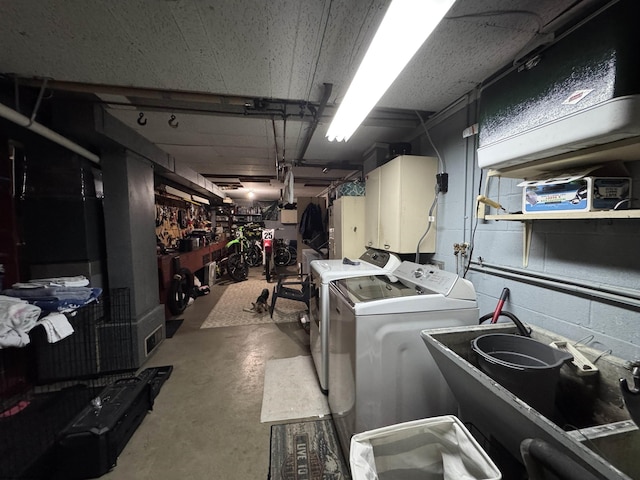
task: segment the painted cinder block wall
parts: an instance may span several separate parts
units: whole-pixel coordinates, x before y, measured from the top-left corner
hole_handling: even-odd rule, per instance
[[[476,221],[475,198],[484,188],[486,174],[477,167],[475,137],[462,138],[463,129],[475,122],[476,103],[472,103],[429,125],[429,133],[438,150],[444,158],[449,176],[449,191],[440,198],[437,214],[437,252],[433,259],[444,262],[446,271],[456,271],[456,259],[453,252],[453,243],[469,242],[473,244],[472,258],[476,261],[480,257],[489,264],[509,267],[562,280],[567,279],[577,283],[599,284],[614,290],[629,290],[640,292],[640,219],[534,221],[528,266],[523,268],[523,223],[511,221]],[[503,288],[510,288],[510,297],[504,309],[513,312],[523,321],[558,333],[629,360],[640,360],[640,307],[592,299],[580,295],[470,270],[465,277],[475,284],[481,314],[493,311]],[[491,180],[488,196],[499,201],[509,211],[521,211],[521,187],[516,187],[520,180],[503,178]],[[429,155],[436,153],[423,133],[413,143],[419,145],[420,154]],[[627,164],[637,191],[640,187],[640,161]],[[640,203],[636,199],[632,207],[640,209]]]

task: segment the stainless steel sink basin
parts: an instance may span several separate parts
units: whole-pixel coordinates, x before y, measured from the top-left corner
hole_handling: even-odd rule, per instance
[[[579,351],[591,361],[595,361],[599,371],[596,375],[580,376],[569,366],[563,366],[557,392],[556,412],[544,416],[480,370],[470,342],[475,338],[488,333],[517,333],[515,327],[504,323],[484,326],[447,328],[425,330],[420,334],[459,403],[459,415],[462,421],[469,424],[485,438],[496,442],[508,451],[513,458],[520,459],[520,443],[527,438],[540,438],[600,478],[605,479],[621,479],[640,478],[640,432],[624,407],[618,384],[619,378],[630,378],[630,373],[625,367],[625,361],[586,347],[578,346]],[[532,338],[547,344],[556,341],[571,341],[544,329],[533,327]]]

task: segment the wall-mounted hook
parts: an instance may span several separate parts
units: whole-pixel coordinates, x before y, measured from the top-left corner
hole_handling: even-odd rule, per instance
[[[170,119],[168,121],[169,126],[173,128],[178,128],[179,123],[176,119],[175,115],[171,114]]]
[[[140,112],[138,116],[137,123],[142,126],[146,125],[147,124],[147,120],[144,116],[144,112]]]

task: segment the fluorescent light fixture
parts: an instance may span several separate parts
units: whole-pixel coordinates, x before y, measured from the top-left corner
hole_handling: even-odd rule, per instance
[[[206,198],[195,195],[193,195],[191,196],[193,201],[202,204],[210,205],[210,201],[207,199]]]
[[[329,141],[347,141],[377,103],[452,6],[455,0],[393,0],[382,21],[348,90],[343,99],[326,135]]]
[[[248,193],[248,198],[252,199],[252,197],[253,199],[255,195],[253,191],[253,190],[250,190]]]
[[[223,200],[223,203],[228,204],[232,204],[233,202],[233,201],[229,196],[225,196]]]
[[[188,201],[191,201],[192,199],[191,195],[187,193],[177,189],[170,186],[166,186],[165,189],[166,193],[176,196]]]

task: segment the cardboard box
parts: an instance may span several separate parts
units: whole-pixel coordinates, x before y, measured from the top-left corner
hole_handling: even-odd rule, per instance
[[[630,209],[631,178],[622,176],[609,176],[587,175],[588,171],[540,180],[527,180],[518,185],[523,187],[522,213],[569,211],[582,212],[604,210]]]
[[[283,224],[296,224],[297,222],[297,210],[291,210],[284,209],[280,210],[280,222]]]

